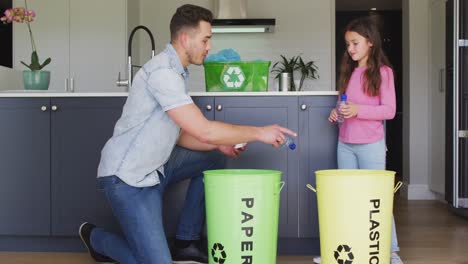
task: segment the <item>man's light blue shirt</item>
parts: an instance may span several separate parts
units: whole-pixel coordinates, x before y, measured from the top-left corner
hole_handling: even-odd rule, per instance
[[[115,125],[113,135],[104,146],[101,155],[101,159],[98,169],[98,177],[115,175],[130,186],[141,187],[153,186],[159,183],[158,171],[164,174],[164,165],[167,161],[178,139],[180,132],[180,128],[168,115],[165,111],[194,102],[188,94],[186,83],[189,75],[188,70],[184,68],[175,50],[171,44],[167,44],[165,50],[146,63],[137,73],[129,90],[129,94],[123,109],[122,115]]]

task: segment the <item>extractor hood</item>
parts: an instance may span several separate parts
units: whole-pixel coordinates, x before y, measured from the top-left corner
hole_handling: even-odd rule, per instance
[[[259,33],[274,32],[275,23],[275,19],[257,19],[247,18],[247,5],[246,0],[215,0],[215,17],[217,18],[212,21],[212,33]]]
[[[212,32],[215,33],[267,33],[274,32],[275,25],[276,23],[275,19],[250,19],[244,18],[246,19],[214,19],[212,23]]]

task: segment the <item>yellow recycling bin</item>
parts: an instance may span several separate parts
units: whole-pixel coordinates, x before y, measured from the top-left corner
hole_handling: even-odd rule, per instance
[[[389,263],[390,257],[393,199],[393,195],[401,185],[400,181],[394,189],[394,180],[395,172],[382,170],[322,170],[316,172],[316,189],[308,184],[307,187],[317,193],[321,257],[324,264],[352,264],[356,263],[383,264]]]

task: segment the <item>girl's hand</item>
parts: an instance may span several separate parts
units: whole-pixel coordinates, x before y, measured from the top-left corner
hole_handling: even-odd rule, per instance
[[[338,117],[338,115],[336,110],[335,108],[331,110],[328,120],[329,120],[329,122],[333,123],[337,121]]]
[[[358,106],[359,105],[348,102],[348,103],[340,108],[341,115],[342,113],[344,117],[345,118],[350,118],[356,116],[357,116],[358,112]]]

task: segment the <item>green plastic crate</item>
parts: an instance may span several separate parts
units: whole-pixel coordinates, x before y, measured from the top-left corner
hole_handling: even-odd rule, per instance
[[[204,62],[206,90],[208,92],[259,92],[268,90],[269,68],[271,61],[253,61],[249,62]]]

